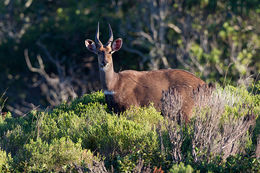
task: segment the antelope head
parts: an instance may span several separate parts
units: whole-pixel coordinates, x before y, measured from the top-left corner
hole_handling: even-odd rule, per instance
[[[108,42],[104,45],[102,43],[99,38],[99,22],[98,25],[97,30],[95,38],[95,42],[89,39],[85,40],[85,44],[88,50],[96,54],[97,54],[98,58],[99,68],[103,71],[107,71],[108,69],[112,69],[109,67],[113,67],[113,65],[112,54],[120,49],[122,45],[122,40],[123,39],[119,38],[114,41],[113,40],[113,33],[110,24],[109,25],[109,38]]]

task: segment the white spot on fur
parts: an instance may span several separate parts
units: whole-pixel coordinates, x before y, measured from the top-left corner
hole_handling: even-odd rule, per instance
[[[116,93],[113,91],[105,90],[104,93],[106,95],[114,95]]]
[[[100,69],[100,70],[104,72],[104,70],[101,66]]]
[[[102,67],[100,66],[101,71],[106,72],[108,69],[109,64],[105,64],[107,65]]]

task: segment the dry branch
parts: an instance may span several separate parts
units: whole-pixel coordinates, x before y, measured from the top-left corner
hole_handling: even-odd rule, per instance
[[[208,160],[213,156],[220,154],[222,155],[224,159],[231,155],[243,152],[244,145],[247,138],[246,136],[249,128],[255,124],[255,118],[251,111],[248,112],[248,114],[241,117],[237,117],[232,113],[228,115],[228,118],[222,117],[226,106],[238,106],[235,104],[239,101],[239,97],[228,92],[224,90],[222,91],[211,91],[211,89],[205,88],[200,88],[195,97],[196,108],[194,109],[195,118],[193,122],[193,127],[194,133],[192,141],[192,154],[196,161],[200,161],[204,159]]]
[[[41,89],[43,95],[45,95],[47,101],[53,106],[58,105],[63,102],[66,101],[66,102],[77,97],[79,95],[83,95],[86,91],[88,86],[86,77],[80,76],[74,72],[79,71],[77,65],[73,64],[69,66],[66,73],[65,66],[61,64],[64,62],[65,58],[62,58],[60,61],[58,58],[54,58],[44,45],[38,40],[37,44],[43,51],[50,62],[54,64],[56,68],[58,73],[50,75],[46,72],[42,57],[39,55],[37,55],[37,59],[39,66],[38,68],[32,66],[29,56],[28,49],[24,51],[25,60],[30,71],[37,73],[43,78],[39,81],[35,82],[35,86],[39,86]],[[78,92],[74,90],[74,88],[77,88]]]

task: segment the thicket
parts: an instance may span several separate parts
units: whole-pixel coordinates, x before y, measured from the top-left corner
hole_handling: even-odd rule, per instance
[[[163,98],[164,102],[164,113],[169,112],[163,116],[151,106],[144,108],[132,108],[119,115],[109,111],[105,102],[103,92],[95,92],[74,100],[71,104],[63,103],[53,109],[42,111],[32,111],[25,116],[14,118],[10,113],[4,114],[0,117],[0,171],[9,172],[115,172],[160,172],[164,171],[173,172],[187,172],[198,171],[205,172],[209,171],[216,172],[260,172],[260,160],[255,157],[256,138],[259,134],[259,128],[260,98],[259,93],[252,94],[260,89],[259,82],[250,92],[244,87],[227,86],[223,88],[218,86],[215,91],[202,88],[196,92],[195,100],[198,106],[194,110],[194,116],[188,124],[184,123],[178,110],[181,99],[176,91],[166,92]]]
[[[108,28],[107,23],[111,24],[114,34],[114,38],[121,37],[124,42],[122,49],[113,55],[116,71],[129,69],[142,70],[169,68],[178,68],[187,70],[206,81],[216,81],[220,82],[229,81],[229,83],[245,82],[245,84],[251,84],[252,78],[256,79],[260,69],[260,39],[259,35],[260,13],[260,0],[254,0],[156,0],[98,0],[94,1],[78,0],[50,0],[46,1],[26,0],[1,0],[0,8],[0,94],[8,87],[6,109],[18,115],[22,115],[41,104],[41,108],[48,106],[57,106],[63,101],[100,89],[97,60],[93,54],[86,50],[84,40],[88,38],[93,39],[96,32],[97,22],[100,21],[100,39],[105,42],[108,37]],[[38,68],[33,70],[26,64],[25,57],[30,59],[32,67]],[[38,58],[42,60],[41,64],[37,63]],[[250,80],[238,80],[244,78]]]

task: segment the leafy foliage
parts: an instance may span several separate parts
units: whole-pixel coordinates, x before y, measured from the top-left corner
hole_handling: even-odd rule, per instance
[[[192,145],[195,138],[193,122],[187,126],[183,124],[174,123],[173,119],[161,116],[152,105],[146,108],[137,108],[133,107],[125,112],[119,115],[112,113],[108,110],[104,100],[104,96],[102,92],[96,92],[82,97],[75,100],[71,104],[64,103],[51,110],[43,112],[34,111],[30,112],[27,116],[14,118],[9,113],[4,117],[1,118],[0,125],[1,138],[0,143],[1,151],[0,165],[2,170],[10,171],[41,172],[51,171],[56,172],[78,171],[76,170],[95,172],[97,171],[106,172],[113,166],[114,171],[125,172],[125,171],[144,172],[150,170],[159,171],[166,170],[172,172],[191,172],[194,170],[223,172],[229,170],[235,171],[248,170],[257,172],[259,169],[259,160],[253,157],[255,144],[251,142],[246,146],[247,154],[241,152],[237,154],[233,153],[227,156],[223,162],[221,153],[214,154],[209,158],[199,156],[199,163],[192,154]],[[242,100],[236,98],[233,107],[240,106],[240,110],[249,108],[244,107],[239,103],[248,104],[252,104],[252,107],[258,109],[258,97],[249,93],[243,88],[236,88],[228,86],[224,89],[218,88],[216,92],[223,95],[229,93],[228,98],[233,98],[233,96],[239,96]],[[237,115],[236,110],[230,109],[223,107],[222,113],[223,117]],[[182,136],[174,136],[180,141],[179,145],[175,145],[173,136],[175,132]],[[238,111],[239,115],[245,118],[247,111]],[[203,148],[197,147],[196,152],[204,152]],[[250,136],[243,136],[244,140],[251,141]],[[208,143],[203,144],[206,148],[211,146]],[[227,122],[225,117],[222,121]],[[178,152],[180,157],[174,157],[178,155]]]
[[[192,173],[193,172],[193,168],[189,165],[185,166],[184,163],[181,162],[180,164],[176,164],[172,166],[172,167],[169,171],[169,172],[174,173]]]
[[[46,170],[50,171],[54,170],[56,172],[69,169],[75,165],[93,166],[93,161],[99,162],[101,159],[95,156],[88,150],[82,150],[80,142],[74,143],[68,138],[63,137],[61,138],[52,140],[50,144],[41,140],[40,138],[36,141],[31,141],[27,144],[25,146],[26,160],[27,164],[25,169],[37,172],[47,171]]]
[[[11,155],[12,154],[7,154],[5,151],[0,148],[0,170],[1,172],[4,171],[2,172],[7,171],[5,172],[10,171],[11,165],[10,165],[13,161]]]

